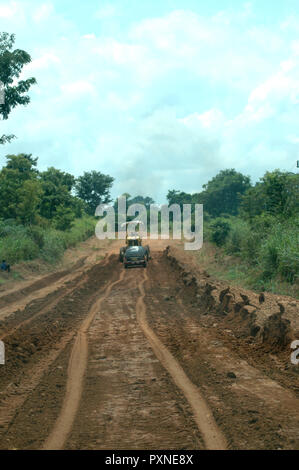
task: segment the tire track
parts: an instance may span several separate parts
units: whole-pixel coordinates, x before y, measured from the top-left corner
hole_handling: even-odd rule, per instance
[[[190,406],[182,392],[173,385],[172,379],[155,355],[136,318],[136,300],[139,296],[138,285],[143,269],[136,268],[125,271],[123,281],[114,288],[95,317],[88,331],[88,363],[84,379],[84,385],[78,411],[70,433],[63,449],[86,449],[90,450],[119,449],[205,449],[202,437],[194,420]]]
[[[156,356],[164,367],[168,372],[179,389],[183,392],[193,411],[195,421],[203,437],[207,449],[212,450],[227,450],[227,444],[225,439],[217,425],[210,409],[197,387],[191,382],[180,365],[151,329],[147,321],[146,314],[146,307],[144,301],[145,296],[144,283],[149,279],[145,270],[144,273],[144,278],[140,281],[139,286],[140,296],[137,301],[136,308],[137,319]]]
[[[0,319],[3,320],[11,314],[18,310],[24,309],[34,300],[41,299],[45,297],[49,294],[64,287],[67,283],[75,281],[86,271],[86,264],[90,257],[84,257],[77,262],[73,268],[46,276],[39,280],[34,282],[26,287],[14,291],[0,297],[0,305],[1,309],[0,314]],[[106,253],[105,258],[100,263],[103,267],[107,265],[113,253]],[[38,287],[46,281],[47,281],[49,285]],[[52,281],[50,280],[56,276],[56,281]],[[10,299],[5,301],[5,298]],[[37,285],[35,289],[33,287]]]
[[[61,286],[62,292],[56,296],[54,300],[47,302],[45,306],[38,312],[30,317],[19,323],[14,327],[4,333],[2,336],[0,334],[0,340],[3,340],[12,335],[22,327],[31,323],[35,319],[40,316],[46,313],[57,305],[59,301],[79,288],[88,280],[88,274],[84,272],[84,274],[76,272],[76,277],[73,273],[72,279],[67,282],[74,282],[78,281],[74,286],[66,288],[62,287]],[[108,264],[111,255],[110,255],[105,257],[105,258],[102,262],[98,264],[104,267]],[[30,304],[30,299],[25,307],[25,308]],[[34,300],[38,299],[40,297],[34,297]],[[58,293],[60,289],[58,287],[57,291]],[[63,282],[66,282],[65,278]],[[54,288],[52,292],[55,292]]]
[[[22,282],[22,287],[19,286],[7,291],[4,294],[0,295],[0,307],[2,308],[15,303],[32,295],[38,295],[39,291],[46,291],[50,285],[58,285],[68,279],[72,279],[75,273],[77,273],[81,271],[85,264],[87,257],[82,257],[70,268],[50,273],[43,276],[40,276],[37,280],[25,281]]]
[[[59,355],[67,346],[72,340],[75,334],[74,332],[70,332],[67,336],[63,337],[59,342],[54,344],[51,352],[34,366],[31,370],[30,376],[25,376],[25,377],[21,384],[16,387],[14,383],[9,384],[9,385],[5,391],[5,398],[0,399],[0,427],[2,432],[6,430],[10,425],[19,408],[20,409],[30,393],[37,387],[42,377],[56,360]],[[3,390],[0,394],[2,398]]]
[[[66,393],[60,414],[51,433],[42,446],[42,450],[58,450],[62,449],[71,430],[79,405],[81,397],[85,371],[87,366],[88,350],[87,332],[96,314],[100,308],[102,303],[109,295],[113,287],[122,281],[125,273],[122,270],[118,280],[109,283],[105,290],[104,294],[95,302],[91,308],[87,317],[83,322],[79,330],[72,350],[68,368],[68,373],[66,389]]]
[[[87,275],[84,275],[76,285],[72,287],[62,291],[55,299],[46,304],[44,308],[43,308],[38,312],[25,320],[21,322],[1,336],[0,335],[0,340],[3,340],[12,335],[22,327],[31,323],[33,320],[46,313],[57,305],[61,299],[70,294],[83,285],[87,279]]]

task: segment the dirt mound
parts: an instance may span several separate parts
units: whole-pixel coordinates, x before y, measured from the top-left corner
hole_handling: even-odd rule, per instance
[[[198,307],[199,315],[206,315],[223,319],[222,324],[233,330],[236,337],[250,337],[257,342],[270,344],[272,348],[283,349],[290,344],[298,328],[296,321],[299,316],[299,302],[293,299],[281,300],[281,296],[265,293],[258,294],[247,290],[230,286],[224,282],[212,279],[208,273],[196,266],[191,266],[185,262],[182,251],[168,246],[164,252],[164,256],[176,272],[181,283],[183,293],[192,305]]]

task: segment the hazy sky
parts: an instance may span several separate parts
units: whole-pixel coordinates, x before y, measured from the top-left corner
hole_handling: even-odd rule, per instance
[[[294,170],[299,155],[299,0],[262,0],[247,2],[232,0],[116,0],[111,2],[58,0],[46,2],[32,0],[0,1],[0,30],[16,34],[16,47],[24,49],[32,56],[32,63],[25,68],[22,78],[35,77],[39,83],[32,88],[30,106],[15,108],[7,122],[2,120],[0,133],[15,133],[19,139],[0,148],[0,164],[4,164],[6,154],[25,152],[39,157],[39,170],[52,165],[77,176],[86,171],[95,169],[114,177],[113,197],[125,192],[152,196],[157,202],[164,202],[168,188],[197,193],[205,183],[221,169],[233,167],[257,180],[265,171],[276,169]]]

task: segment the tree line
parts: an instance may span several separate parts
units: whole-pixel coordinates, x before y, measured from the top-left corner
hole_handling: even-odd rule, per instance
[[[12,219],[24,225],[39,225],[46,227],[50,225],[59,230],[66,230],[70,228],[75,219],[85,214],[94,215],[96,206],[100,203],[107,203],[111,201],[110,192],[114,178],[97,171],[86,172],[77,178],[71,174],[52,167],[40,173],[37,168],[37,158],[33,158],[30,154],[6,155],[7,162],[0,172],[0,219],[7,220]]]
[[[236,276],[246,276],[250,281],[249,286],[259,289],[266,289],[276,291],[276,283],[285,282],[298,287],[299,275],[299,175],[292,172],[277,170],[266,172],[255,184],[251,183],[250,177],[242,174],[233,169],[227,169],[221,171],[207,183],[203,186],[203,190],[199,193],[189,194],[182,191],[174,190],[169,191],[167,197],[169,203],[176,203],[181,205],[185,203],[202,203],[204,208],[204,241],[211,241],[220,249],[223,254],[232,255],[236,258],[232,262],[235,267],[240,266],[240,270],[236,272]],[[298,289],[295,294],[299,294]]]
[[[263,214],[268,214],[286,219],[296,214],[298,210],[299,186],[299,175],[291,172],[284,172],[278,169],[271,172],[267,172],[253,185],[250,177],[242,174],[234,169],[222,170],[207,183],[203,185],[203,190],[198,193],[189,194],[185,192],[177,190],[168,190],[167,199],[169,204],[175,203],[180,205],[190,203],[199,203],[204,205],[204,210],[206,219],[229,216],[238,216],[250,221],[254,221],[254,218]]]

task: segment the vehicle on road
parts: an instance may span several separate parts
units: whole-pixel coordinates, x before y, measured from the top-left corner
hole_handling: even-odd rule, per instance
[[[127,268],[131,266],[141,266],[146,267],[148,258],[147,252],[145,248],[141,246],[131,246],[125,251],[123,259],[124,267]]]
[[[142,221],[134,221],[134,225],[139,224],[139,231],[134,231],[130,230],[130,223],[132,226],[132,222],[127,222],[122,224],[122,227],[126,226],[126,246],[120,247],[119,260],[122,263],[124,259],[124,255],[126,251],[129,247],[140,246],[142,246],[146,252],[146,255],[147,261],[151,258],[150,251],[150,249],[148,245],[142,245],[142,236],[144,236],[144,234],[142,230],[144,225]]]

